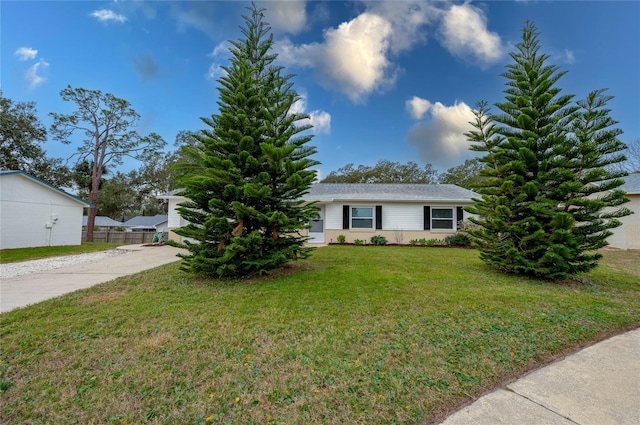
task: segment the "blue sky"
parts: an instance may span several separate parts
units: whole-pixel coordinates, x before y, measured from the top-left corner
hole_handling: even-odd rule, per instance
[[[564,91],[582,99],[592,90],[606,87],[615,98],[609,105],[623,132],[620,140],[627,142],[640,138],[640,1],[568,1],[412,2],[408,1],[360,2],[292,0],[256,3],[264,8],[273,30],[278,61],[295,75],[295,89],[303,96],[296,109],[310,113],[321,176],[348,163],[371,165],[382,159],[403,162],[431,163],[441,172],[473,156],[462,133],[468,130],[471,110],[480,99],[492,104],[503,100],[504,79],[500,76],[527,19],[538,26],[543,51],[568,74],[559,81]],[[111,1],[4,1],[0,2],[1,41],[1,88],[5,96],[17,101],[35,101],[42,123],[50,126],[49,112],[70,113],[74,106],[61,100],[59,93],[66,85],[100,90],[128,100],[142,117],[137,130],[142,134],[159,133],[171,148],[178,131],[204,128],[199,118],[217,113],[217,81],[221,65],[228,64],[227,41],[240,37],[241,16],[248,1]],[[50,156],[67,158],[76,149],[50,140],[44,145]],[[137,166],[129,162],[124,168]]]

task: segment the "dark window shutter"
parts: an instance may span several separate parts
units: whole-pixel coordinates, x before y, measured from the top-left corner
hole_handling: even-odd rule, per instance
[[[375,219],[376,223],[376,229],[382,229],[382,207],[383,206],[379,205],[377,206],[376,207],[376,215]]]
[[[428,206],[424,206],[424,230],[430,230],[430,207]]]
[[[349,229],[350,227],[349,219],[350,217],[349,209],[349,205],[343,205],[343,229]]]
[[[464,217],[463,212],[463,207],[459,206],[458,208],[457,206],[457,223],[461,223],[462,222]]]

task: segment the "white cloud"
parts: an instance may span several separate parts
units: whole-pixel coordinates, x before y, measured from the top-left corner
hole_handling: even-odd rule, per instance
[[[385,18],[392,25],[392,31],[389,38],[391,52],[395,54],[408,50],[417,44],[424,43],[427,39],[427,35],[426,26],[438,20],[442,15],[442,10],[437,8],[433,3],[421,1],[381,1],[369,3],[369,12]]]
[[[202,32],[212,38],[215,38],[219,25],[220,16],[216,8],[216,2],[194,1],[189,2],[170,2],[172,10],[171,15],[176,21],[177,27],[179,32],[184,32],[190,29],[195,29]],[[218,24],[215,23],[218,18]]]
[[[295,124],[299,126],[306,125],[311,125],[314,127],[310,130],[316,134],[330,134],[331,126],[331,116],[328,112],[320,110],[314,110],[306,113],[307,103],[307,97],[304,95],[300,95],[299,99],[294,103],[290,109],[290,113],[295,114],[305,114],[309,115],[309,119],[300,120]]]
[[[456,165],[473,156],[469,149],[470,145],[464,133],[474,129],[469,122],[474,120],[473,110],[463,102],[457,102],[453,105],[447,106],[439,102],[432,103],[427,100],[413,97],[427,103],[416,102],[420,105],[429,105],[424,112],[429,112],[429,119],[417,123],[410,128],[408,138],[409,143],[416,145],[419,151],[420,159],[439,168],[448,168]]]
[[[18,58],[23,61],[35,59],[37,55],[38,52],[39,51],[30,47],[20,47],[15,51],[14,55],[19,57]]]
[[[115,13],[111,10],[106,9],[94,10],[90,15],[95,18],[102,22],[106,22],[113,21],[123,23],[127,21],[127,17],[123,15]]]
[[[393,85],[400,70],[394,60],[394,56],[412,49],[418,44],[427,42],[429,31],[439,27],[441,34],[441,42],[452,54],[478,63],[483,66],[499,59],[503,53],[502,43],[498,35],[487,30],[485,17],[481,10],[466,3],[458,6],[451,6],[447,4],[420,1],[366,2],[366,11],[351,20],[324,30],[323,41],[296,45],[287,38],[278,41],[274,47],[282,64],[315,69],[324,86],[345,93],[353,103],[363,103],[372,92],[381,91]]]
[[[306,7],[306,0],[289,0],[287,1],[269,1],[265,2],[265,14],[266,20],[271,26],[275,32],[285,32],[295,34],[299,32],[305,28],[307,22]]]
[[[295,46],[286,38],[275,47],[281,63],[307,67],[312,67],[316,69],[324,86],[335,88],[345,94],[355,103],[363,103],[371,92],[382,89],[395,81],[394,65],[386,58],[389,48],[389,37],[392,31],[390,22],[377,15],[365,12],[349,22],[344,22],[336,28],[330,28],[324,31],[324,43],[314,43]]]
[[[489,31],[487,27],[487,20],[482,10],[468,3],[453,5],[445,14],[441,23],[440,32],[442,38],[441,42],[453,55],[465,60],[470,60],[484,66],[494,63],[501,59],[504,53],[503,43],[497,33]]]
[[[226,71],[222,67],[221,60],[226,60],[231,56],[229,51],[230,45],[226,40],[216,45],[212,52],[207,55],[215,60],[210,66],[205,76],[207,79],[216,80],[226,74]]]
[[[310,123],[313,127],[312,131],[316,134],[329,134],[331,127],[331,116],[328,112],[319,110],[314,110],[309,113],[310,119]]]
[[[25,78],[29,84],[29,87],[32,89],[40,85],[45,81],[45,77],[40,74],[48,69],[49,63],[41,59],[29,68],[25,74]]]
[[[575,56],[574,52],[568,49],[564,49],[563,53],[562,53],[560,58],[563,62],[567,64],[571,64],[575,63]]]
[[[414,96],[405,102],[407,110],[414,119],[418,120],[422,119],[424,115],[432,106],[431,102],[425,99],[420,98],[416,96]]]

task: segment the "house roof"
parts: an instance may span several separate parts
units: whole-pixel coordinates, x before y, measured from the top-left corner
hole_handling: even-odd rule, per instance
[[[472,191],[452,184],[341,184],[318,183],[311,186],[309,193],[304,196],[304,200],[321,202],[344,201],[375,201],[424,202],[429,201],[434,202],[470,202],[479,195]]]
[[[152,228],[168,220],[168,215],[156,215],[154,216],[140,216],[134,217],[128,220],[121,225],[128,227],[148,228]]]
[[[0,176],[14,175],[18,175],[57,192],[83,205],[85,207],[92,207],[92,204],[74,195],[70,194],[63,190],[53,185],[42,180],[23,171],[17,170],[0,170]]]
[[[627,194],[640,194],[640,173],[635,173],[627,176],[622,179],[626,182],[617,189],[624,190]]]
[[[157,195],[156,198],[161,199],[168,199],[178,197],[182,197],[181,193],[185,190],[182,188],[178,188],[180,189],[175,189],[163,194]]]
[[[94,225],[97,227],[124,227],[123,222],[117,221],[105,216],[96,216]],[[87,226],[88,217],[83,215],[83,226]]]

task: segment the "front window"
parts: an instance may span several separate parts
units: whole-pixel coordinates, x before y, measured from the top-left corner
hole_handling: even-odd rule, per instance
[[[373,207],[351,207],[351,227],[355,229],[373,229]]]
[[[432,224],[431,229],[454,229],[453,208],[432,208]]]

